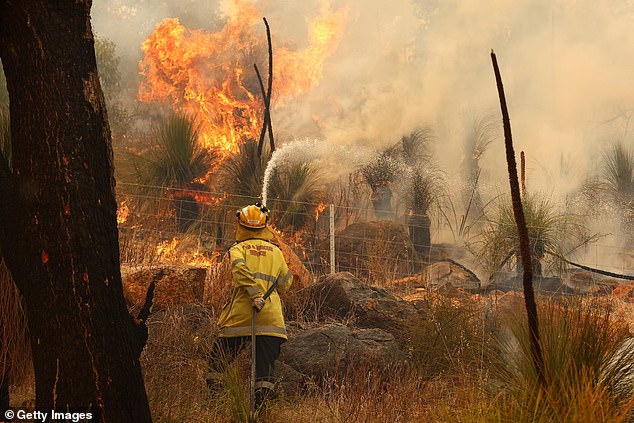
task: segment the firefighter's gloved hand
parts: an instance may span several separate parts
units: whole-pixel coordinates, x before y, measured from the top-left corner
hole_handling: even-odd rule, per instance
[[[252,299],[252,306],[259,312],[264,307],[265,303],[265,301],[262,296],[258,296]]]

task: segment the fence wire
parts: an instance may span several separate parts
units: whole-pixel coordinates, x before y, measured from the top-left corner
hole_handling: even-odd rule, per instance
[[[318,276],[330,271],[330,219],[333,212],[335,243],[335,271],[347,271],[374,281],[399,279],[419,274],[428,263],[450,259],[460,263],[477,273],[486,284],[489,275],[485,275],[481,265],[483,260],[464,245],[470,243],[465,239],[455,240],[456,229],[439,214],[424,216],[389,210],[374,210],[370,203],[355,208],[348,205],[298,202],[276,200],[267,205],[271,210],[271,223],[278,231],[282,240],[292,248],[309,271]],[[121,261],[125,264],[141,266],[163,263],[175,263],[206,266],[219,261],[235,240],[236,211],[245,205],[254,203],[259,198],[223,193],[169,188],[120,183],[117,187]],[[623,234],[605,237],[579,250],[575,261],[588,266],[623,274],[634,274],[634,250],[622,248],[632,242],[631,237]],[[511,261],[497,275],[499,279],[513,279],[516,264]],[[470,222],[472,236],[486,221]]]

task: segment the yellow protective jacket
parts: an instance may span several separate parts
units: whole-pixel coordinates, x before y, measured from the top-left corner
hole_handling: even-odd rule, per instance
[[[283,294],[290,286],[292,282],[292,275],[279,248],[268,240],[255,238],[238,241],[229,251],[234,285],[230,301],[224,307],[219,318],[218,325],[220,329],[219,337],[251,336],[252,299],[259,295],[263,296],[272,285],[278,280],[277,287],[267,299],[265,305],[256,316],[256,335],[266,335],[279,337],[287,339],[281,301],[278,293]]]

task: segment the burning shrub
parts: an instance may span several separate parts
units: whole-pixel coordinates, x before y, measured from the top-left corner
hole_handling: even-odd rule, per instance
[[[200,211],[194,190],[199,190],[205,186],[201,182],[206,180],[217,157],[217,151],[204,149],[199,144],[199,126],[191,116],[170,115],[162,120],[155,131],[156,144],[143,154],[132,154],[130,158],[134,167],[134,171],[137,181],[141,183],[146,195],[148,190],[155,190],[156,187],[174,189],[170,194],[179,232],[184,232],[193,221],[197,220]],[[143,198],[144,203],[149,198]]]
[[[248,140],[239,146],[239,152],[226,158],[222,163],[220,171],[222,188],[226,191],[236,195],[246,197],[242,200],[246,203],[255,201],[259,198],[262,188],[266,166],[270,158],[270,154],[265,148],[260,157],[258,154],[258,146],[256,140]],[[235,205],[240,206],[245,204]]]
[[[195,122],[193,117],[182,115],[171,115],[162,120],[155,131],[156,146],[152,148],[145,154],[137,157],[138,163],[137,167],[139,180],[147,185],[176,188],[186,188],[198,181],[205,180],[217,155],[214,151],[203,148],[198,144],[199,134],[199,125]]]

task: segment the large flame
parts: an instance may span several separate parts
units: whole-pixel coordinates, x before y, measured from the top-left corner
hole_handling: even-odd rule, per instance
[[[164,19],[143,44],[145,56],[140,64],[141,74],[146,78],[139,86],[139,98],[144,102],[162,102],[176,112],[196,115],[202,126],[202,144],[209,148],[219,148],[228,153],[236,153],[241,143],[248,139],[258,139],[261,128],[263,105],[261,92],[253,66],[256,62],[266,85],[268,58],[266,36],[260,13],[249,1],[235,0],[230,8],[226,25],[220,31],[212,33],[201,30],[188,30],[176,19]],[[284,43],[273,36],[274,50],[274,67],[272,105],[281,104],[282,100],[291,98],[310,91],[321,78],[323,61],[337,47],[343,27],[344,11],[323,14],[312,22],[307,48],[295,50],[279,46]]]

